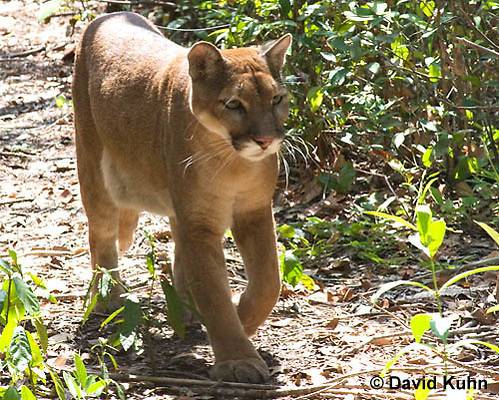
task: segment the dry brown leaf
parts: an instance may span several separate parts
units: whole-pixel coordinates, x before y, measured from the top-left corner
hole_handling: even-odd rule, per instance
[[[326,323],[325,327],[332,330],[336,329],[339,323],[339,319],[338,318],[334,318],[332,319]]]
[[[483,325],[493,325],[496,323],[497,319],[492,313],[486,314],[486,312],[482,309],[478,308],[472,312],[472,314],[473,318]]]
[[[394,343],[396,338],[394,337],[386,338],[388,337],[380,337],[382,338],[377,338],[373,339],[370,343],[374,345],[382,346],[389,345]]]

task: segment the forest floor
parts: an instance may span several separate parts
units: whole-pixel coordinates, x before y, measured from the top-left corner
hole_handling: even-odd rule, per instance
[[[68,16],[56,17],[45,25],[37,21],[38,4],[33,1],[0,1],[0,256],[5,259],[8,249],[15,249],[25,270],[32,270],[44,279],[59,302],[42,304],[43,316],[49,327],[48,363],[60,369],[73,367],[73,353],[80,352],[88,364],[99,368],[90,348],[108,331],[100,331],[98,322],[91,321],[82,327],[83,301],[91,276],[87,238],[86,219],[81,205],[76,168],[71,107],[61,101],[57,107],[55,98],[62,95],[69,100],[72,67],[71,50],[78,35],[67,36]],[[270,384],[295,390],[282,397],[357,399],[413,399],[413,390],[374,390],[368,383],[399,350],[413,341],[408,324],[411,314],[434,311],[431,299],[406,289],[375,307],[368,300],[382,283],[400,279],[401,271],[365,263],[356,264],[352,262],[311,271],[321,284],[319,289],[313,292],[285,286],[281,298],[268,320],[252,340],[271,368],[272,378]],[[177,338],[166,322],[145,335],[143,352],[132,351],[116,353],[120,373],[207,380],[207,371],[214,359],[203,329],[192,332],[184,339]],[[499,355],[485,348],[453,351],[447,364],[434,353],[420,350],[401,358],[394,366],[393,374],[403,378],[440,375],[444,371],[462,377],[487,378],[488,390],[475,391],[476,399],[499,398]],[[482,315],[493,295],[495,276],[491,274],[472,279],[468,287],[458,287],[444,298],[446,308],[459,316],[449,342],[467,338],[497,343],[498,331],[496,319]],[[122,260],[121,267],[126,282],[132,285],[148,280],[145,257],[149,249],[144,230],[149,232],[158,239],[158,254],[165,259],[171,258],[168,219],[150,215],[142,215],[135,243]],[[145,381],[125,384],[127,399],[173,399],[245,398],[251,395],[246,391],[231,391],[217,386],[204,390],[188,385],[164,388]],[[455,239],[449,251],[468,255],[475,259],[493,252],[492,242],[476,243],[469,239]],[[244,287],[245,279],[240,257],[228,239],[227,256],[232,288],[237,293]],[[164,297],[157,284],[152,298],[153,316],[158,321],[165,321]],[[332,387],[319,394],[309,394],[301,389],[333,381]],[[415,267],[407,273],[411,279],[428,281],[427,271]],[[283,204],[278,215],[278,223],[289,222],[293,215]],[[316,208],[313,204],[295,208],[294,212],[311,215]],[[140,297],[145,298],[147,288],[143,285],[135,290]],[[268,389],[255,397],[278,397]],[[444,392],[436,390],[433,398],[445,398]]]

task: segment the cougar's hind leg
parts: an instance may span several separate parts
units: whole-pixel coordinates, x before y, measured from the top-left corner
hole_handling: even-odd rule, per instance
[[[124,290],[120,282],[119,274],[117,270],[118,264],[118,251],[117,244],[119,233],[120,211],[109,195],[105,187],[103,173],[101,167],[103,148],[99,142],[96,131],[91,121],[81,121],[76,114],[76,144],[78,164],[78,173],[82,200],[88,221],[88,234],[91,257],[91,265],[94,270],[98,267],[112,270],[111,275],[117,283],[111,287],[109,295],[97,304],[100,311],[107,311],[115,308],[120,305],[122,301],[120,297]],[[97,293],[102,277],[102,273],[97,272],[93,281],[91,291]]]
[[[139,218],[139,214],[136,210],[130,209],[123,209],[123,208],[119,210],[119,254],[122,255],[128,250],[133,243],[134,237],[134,233],[138,223]]]

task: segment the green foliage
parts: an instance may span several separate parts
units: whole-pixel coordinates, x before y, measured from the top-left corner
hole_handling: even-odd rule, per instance
[[[481,267],[455,275],[449,279],[439,287],[437,286],[436,271],[434,259],[443,241],[446,227],[445,220],[433,220],[431,209],[426,205],[419,203],[416,207],[416,226],[396,216],[379,212],[365,212],[369,215],[396,222],[400,226],[407,228],[412,231],[416,230],[417,234],[409,237],[409,241],[422,251],[430,260],[434,287],[432,288],[420,282],[403,280],[387,283],[381,286],[371,299],[373,302],[377,302],[381,295],[394,288],[401,285],[406,285],[420,288],[431,293],[437,303],[439,313],[429,314],[416,314],[411,318],[410,325],[415,342],[403,349],[387,362],[382,374],[385,374],[402,355],[418,346],[422,345],[423,335],[430,330],[445,346],[451,329],[452,321],[443,315],[441,296],[444,290],[462,280],[476,274],[491,271],[499,271],[499,266],[493,266]],[[495,241],[497,232],[486,224],[478,223]],[[481,344],[499,353],[499,347],[486,342],[478,342]],[[492,307],[487,312],[497,311],[498,307]],[[431,183],[424,189],[425,193],[431,187]],[[447,350],[444,346],[444,359]],[[425,345],[428,349],[433,349],[429,346]]]
[[[0,393],[3,399],[30,400],[35,400],[39,384],[46,386],[48,374],[54,384],[57,395],[60,400],[67,400],[65,392],[67,388],[74,398],[81,399],[89,397],[98,397],[109,383],[100,378],[88,375],[80,357],[75,355],[75,364],[76,368],[74,374],[64,372],[64,380],[66,386],[57,374],[45,363],[47,356],[48,340],[47,329],[42,320],[39,299],[35,293],[40,291],[42,296],[53,303],[56,299],[48,292],[45,281],[32,272],[25,273],[18,261],[16,252],[9,250],[10,261],[0,260],[0,268],[5,278],[1,284],[0,297],[0,325],[1,329],[0,342],[0,354],[4,377],[10,380],[9,386],[0,388]]]
[[[197,31],[188,41],[207,40],[227,48],[257,43],[276,38],[289,31],[293,36],[293,48],[285,71],[286,81],[293,95],[289,124],[291,137],[303,137],[310,147],[326,143],[360,159],[369,159],[388,164],[396,160],[412,178],[424,169],[444,170],[449,178],[458,180],[475,179],[497,184],[497,172],[490,174],[490,166],[499,164],[496,142],[499,134],[494,113],[497,108],[496,100],[497,74],[489,66],[495,63],[494,55],[465,45],[460,38],[489,47],[483,36],[493,36],[494,14],[499,6],[494,2],[449,2],[437,7],[435,1],[403,2],[319,1],[315,2],[266,0],[257,2],[198,1],[177,3],[178,14],[176,20],[168,20],[166,13],[158,23],[174,28],[195,28],[229,24],[229,26],[210,31]],[[186,33],[169,32],[169,36],[178,41],[185,42]],[[350,191],[351,184],[339,185],[333,180],[340,191]],[[325,162],[330,153],[318,151],[317,156]]]
[[[303,266],[296,255],[294,254],[292,250],[287,250],[281,253],[280,259],[281,271],[283,280],[287,283],[294,287],[301,283],[309,290],[313,290],[315,286],[313,279],[309,276],[303,272]]]
[[[107,387],[111,381],[103,379],[96,375],[89,375],[81,358],[77,353],[74,357],[75,368],[73,372],[64,371],[63,374],[64,381],[72,397],[76,399],[83,399],[96,397],[100,397],[103,392]],[[61,396],[62,393],[57,392],[60,399],[63,400],[66,398]],[[63,383],[59,380],[60,385]]]

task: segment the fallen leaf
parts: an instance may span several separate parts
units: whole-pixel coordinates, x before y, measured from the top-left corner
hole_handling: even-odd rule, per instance
[[[324,326],[326,327],[332,330],[333,330],[337,327],[339,323],[339,319],[338,318],[334,318],[327,322],[328,323]]]

